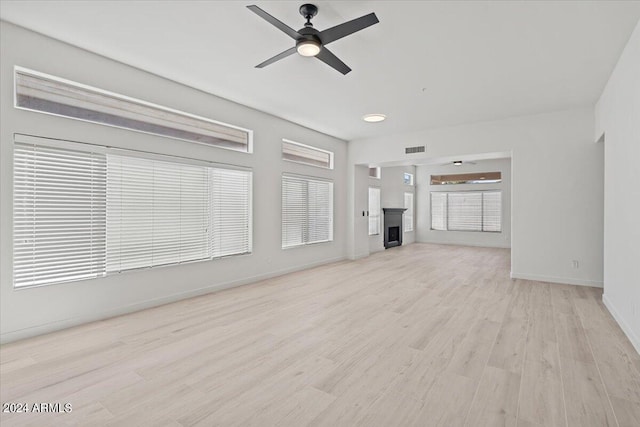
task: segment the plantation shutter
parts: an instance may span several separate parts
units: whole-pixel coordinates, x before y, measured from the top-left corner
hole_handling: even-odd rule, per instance
[[[431,228],[434,230],[447,230],[447,193],[441,192],[431,192]]]
[[[14,223],[13,244],[14,248],[13,277],[15,287],[30,286],[98,277],[105,274],[106,172],[106,159],[103,153],[88,152],[17,142],[18,136],[14,147],[14,197],[13,201]]]
[[[369,187],[369,200],[368,204],[369,212],[369,235],[375,235],[380,234],[381,224],[381,214],[380,189],[375,187]]]
[[[404,213],[404,232],[409,232],[413,231],[414,213],[413,193],[404,193],[404,207],[407,209]]]
[[[307,179],[307,178],[285,175],[282,179],[282,248],[333,240],[333,186],[331,182]]]

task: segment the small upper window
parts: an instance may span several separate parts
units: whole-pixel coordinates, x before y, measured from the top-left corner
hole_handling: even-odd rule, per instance
[[[329,169],[333,169],[333,161],[334,153],[330,151],[321,149],[311,146],[283,139],[282,146],[282,159],[305,164]]]
[[[369,177],[379,179],[381,178],[381,168],[379,167],[370,167],[369,170]]]
[[[45,74],[16,67],[15,72],[15,104],[17,108],[54,115],[151,134],[245,152],[251,152],[252,131],[244,129],[180,111],[157,105]]]
[[[479,173],[453,174],[443,175],[431,175],[431,185],[469,184],[486,184],[501,183],[501,172],[481,172]]]
[[[404,178],[403,180],[405,185],[414,185],[414,175],[410,173],[404,173]]]

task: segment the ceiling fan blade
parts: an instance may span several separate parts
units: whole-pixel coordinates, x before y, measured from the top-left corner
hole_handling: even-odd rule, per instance
[[[323,46],[319,53],[316,57],[328,65],[345,75],[352,70],[343,62],[330,51],[325,47]]]
[[[324,45],[325,45],[356,32],[380,22],[374,12],[361,17],[330,28],[320,32],[318,35]]]
[[[293,54],[296,53],[296,47],[291,47],[293,48],[288,49],[261,63],[255,66],[255,68],[262,68],[275,62]]]
[[[295,40],[301,37],[299,33],[279,20],[255,5],[250,5],[246,7],[270,23]]]

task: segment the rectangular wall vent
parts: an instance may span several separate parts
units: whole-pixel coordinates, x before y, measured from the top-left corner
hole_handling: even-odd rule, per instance
[[[413,147],[406,147],[405,150],[405,154],[422,153],[426,151],[426,146],[415,146]]]

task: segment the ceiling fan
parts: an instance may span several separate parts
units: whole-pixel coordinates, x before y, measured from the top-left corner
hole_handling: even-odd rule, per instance
[[[372,13],[321,31],[314,28],[311,20],[318,12],[317,6],[310,4],[303,4],[299,9],[300,14],[307,20],[302,29],[296,31],[254,4],[246,7],[270,23],[295,40],[295,46],[257,65],[256,68],[262,68],[297,52],[302,56],[315,57],[345,75],[352,70],[347,65],[326,48],[326,45],[375,24],[379,22],[378,18]]]
[[[462,166],[463,164],[470,164],[475,165],[476,163],[477,162],[469,161],[465,161],[463,162],[462,160],[456,160],[451,162],[443,164],[443,165],[447,165],[452,164],[455,166]]]

